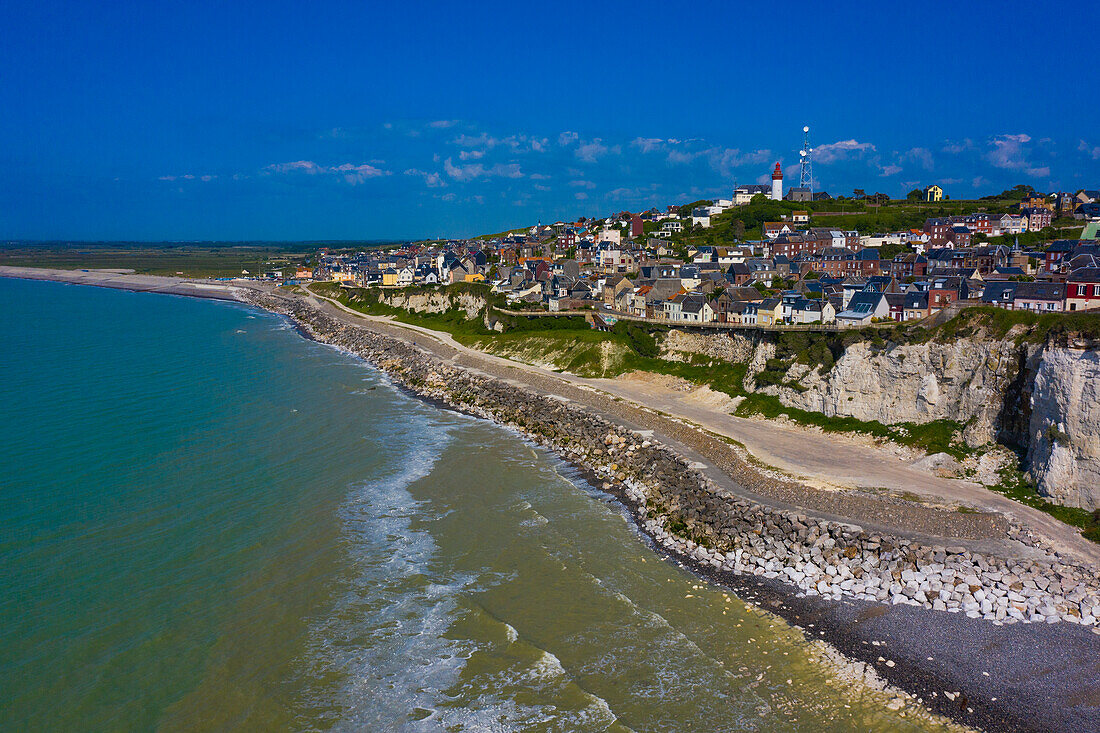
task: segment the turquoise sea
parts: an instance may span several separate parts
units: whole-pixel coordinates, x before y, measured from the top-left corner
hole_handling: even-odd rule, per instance
[[[929,729],[882,707],[880,700],[832,681],[807,645],[789,628],[658,558],[610,499],[589,487],[561,462],[502,428],[429,405],[397,390],[378,372],[343,352],[305,340],[280,317],[238,305],[59,284],[0,279],[0,568],[0,729],[39,731],[228,730],[461,730],[816,731]]]

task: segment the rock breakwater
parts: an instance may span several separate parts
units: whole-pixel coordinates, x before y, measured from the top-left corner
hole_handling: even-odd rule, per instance
[[[811,517],[804,513],[754,503],[717,485],[673,449],[582,408],[445,362],[401,340],[376,331],[351,326],[299,300],[254,293],[248,296],[255,305],[289,316],[312,338],[348,350],[387,372],[398,383],[426,397],[522,431],[527,437],[593,472],[630,509],[640,527],[664,547],[708,567],[783,581],[804,594],[836,599],[849,597],[958,613],[996,623],[1065,622],[1095,626],[1100,622],[1100,592],[1095,569],[1066,561],[1055,553],[1036,551],[1037,559],[1007,559],[958,547],[940,546],[869,531],[857,525]]]

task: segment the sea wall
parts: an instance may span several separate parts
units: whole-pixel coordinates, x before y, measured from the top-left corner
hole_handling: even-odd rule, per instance
[[[642,528],[667,548],[707,566],[784,581],[804,592],[838,599],[850,597],[957,612],[1003,623],[1064,621],[1095,626],[1100,618],[1100,590],[1095,569],[1066,561],[1055,553],[1045,552],[1040,560],[1016,561],[972,552],[964,548],[921,544],[903,538],[869,532],[860,527],[757,504],[728,493],[691,466],[684,457],[653,439],[644,438],[580,407],[534,393],[496,379],[466,371],[386,334],[350,326],[303,303],[254,293],[253,303],[291,317],[312,337],[355,353],[388,373],[397,382],[425,396],[522,431],[534,441],[593,471],[603,482],[603,488],[621,497]],[[733,477],[753,481],[760,477]]]

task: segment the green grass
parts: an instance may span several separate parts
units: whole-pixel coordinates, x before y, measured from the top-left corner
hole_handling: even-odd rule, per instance
[[[759,393],[751,393],[739,404],[736,414],[743,417],[756,415],[773,419],[785,414],[790,420],[803,425],[817,427],[827,432],[847,433],[859,433],[890,440],[899,444],[918,448],[929,453],[943,452],[961,459],[970,453],[970,449],[957,438],[963,426],[957,422],[946,420],[939,420],[921,424],[909,423],[886,425],[877,421],[865,421],[851,417],[829,416],[820,413],[784,406],[777,397]]]
[[[999,483],[988,488],[1025,505],[1047,513],[1062,522],[1081,529],[1083,537],[1100,544],[1100,510],[1090,511],[1083,509],[1056,504],[1039,495],[1036,487],[1025,474],[1021,472],[1017,466],[1010,466],[1001,470]]]
[[[1037,313],[986,306],[965,308],[956,317],[933,329],[918,328],[906,333],[902,338],[910,343],[937,342],[952,342],[961,338],[978,336],[994,340],[1006,338],[1012,329],[1019,327],[1020,331],[1016,337],[1017,343],[1042,343],[1050,339],[1063,340],[1071,336],[1078,336],[1091,339],[1100,339],[1100,313]]]
[[[252,274],[275,269],[285,270],[305,261],[309,254],[303,247],[247,245],[179,245],[74,243],[51,245],[31,245],[0,248],[0,265],[62,269],[131,269],[140,274],[194,277],[198,278],[239,276],[245,270]]]

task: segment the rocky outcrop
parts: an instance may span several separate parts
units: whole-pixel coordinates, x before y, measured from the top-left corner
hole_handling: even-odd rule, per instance
[[[800,384],[805,391],[785,388],[775,390],[783,404],[832,416],[844,416],[887,424],[924,423],[944,419],[966,425],[964,438],[973,446],[992,442],[995,437],[998,417],[1006,388],[1016,374],[1018,346],[1010,342],[963,340],[950,343],[933,343],[880,348],[861,342],[848,346],[832,368],[823,374],[809,367],[794,365],[788,375],[789,380]]]
[[[752,360],[757,345],[754,339],[739,333],[734,333],[717,337],[713,335],[692,333],[680,330],[673,330],[668,332],[660,342],[661,358],[674,361],[689,361],[693,355],[701,355],[733,363],[748,362]]]
[[[1059,503],[1089,509],[1100,509],[1100,352],[1092,349],[1075,349],[1055,346],[1043,349],[1031,385],[1028,454],[1028,471],[1042,492]]]
[[[485,297],[469,292],[452,292],[442,289],[415,291],[398,290],[387,292],[382,290],[379,295],[380,302],[390,306],[416,313],[427,313],[436,314],[458,309],[463,310],[469,320],[477,319],[487,304]]]

